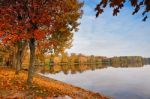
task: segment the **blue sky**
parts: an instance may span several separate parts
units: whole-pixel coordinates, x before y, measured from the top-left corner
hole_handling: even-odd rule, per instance
[[[112,11],[110,8],[106,8],[104,13],[97,18],[95,17],[95,13],[97,12],[94,11],[95,5],[100,1],[98,0],[84,0],[84,8],[83,6],[84,13],[82,17],[79,21],[81,24],[79,27],[79,31],[75,33],[74,34],[73,47],[67,51],[70,53],[82,53],[86,55],[95,55],[112,57],[113,56],[139,56],[150,57],[150,43],[149,45],[150,39],[150,18],[145,22],[142,21],[143,16],[142,18],[141,12],[133,16],[132,13],[133,9],[129,6],[125,6],[119,14],[118,16],[113,17],[112,15]]]

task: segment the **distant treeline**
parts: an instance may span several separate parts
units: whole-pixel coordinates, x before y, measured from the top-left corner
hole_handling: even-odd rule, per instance
[[[73,53],[69,55],[66,53],[65,53],[61,55],[56,57],[50,57],[48,61],[49,61],[49,63],[58,65],[69,64],[69,65],[76,64],[86,65],[89,64],[101,64],[120,65],[120,66],[123,65],[127,66],[127,65],[131,64],[135,64],[137,63],[142,65],[147,64],[149,64],[150,62],[150,58],[144,58],[140,56],[127,56],[113,57],[109,58],[105,56],[96,56],[92,55],[88,56],[81,54],[77,54]]]
[[[54,57],[50,57],[50,61],[48,61],[52,64],[45,66],[49,68],[42,67],[42,72],[44,72],[57,73],[62,71],[63,72],[66,74],[70,73],[74,74],[78,72],[80,73],[89,70],[93,70],[107,68],[107,67],[124,68],[124,67],[127,68],[142,67],[147,64],[150,64],[150,58],[144,58],[140,56],[126,56],[114,57],[108,58],[104,56],[98,56],[90,55],[92,56],[87,56],[80,54],[79,55],[73,54],[69,55],[65,54],[64,56]]]
[[[102,58],[103,57],[99,58],[101,57],[97,58],[102,60],[101,61],[97,63],[96,62],[98,61],[94,61],[91,63],[87,63],[87,61],[85,61],[85,63],[77,63],[73,64],[69,63],[69,61],[65,63],[60,62],[59,64],[47,66],[45,66],[50,68],[45,68],[45,67],[41,69],[43,73],[46,72],[53,73],[53,74],[61,72],[64,72],[66,74],[70,73],[73,74],[77,73],[81,73],[88,70],[92,70],[101,69],[109,67],[120,68],[130,68],[143,67],[146,63],[147,65],[150,59],[146,58],[143,58],[139,56],[124,56],[122,57],[116,57],[108,58],[104,57]],[[75,61],[78,62],[82,62],[84,61],[79,60],[81,61]],[[80,59],[79,57],[78,59]]]
[[[150,58],[144,58],[144,63],[146,64],[150,64]]]

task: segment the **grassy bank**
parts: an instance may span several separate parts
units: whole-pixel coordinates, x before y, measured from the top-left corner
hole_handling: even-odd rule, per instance
[[[0,67],[0,99],[2,98],[3,99],[9,98],[12,99],[24,98],[31,99],[58,99],[56,98],[61,99],[109,99],[97,93],[93,93],[93,92],[82,89],[78,87],[75,87],[71,85],[67,84],[64,83],[53,79],[48,79],[50,78],[43,77],[39,75],[35,75],[34,78],[33,83],[33,87],[31,88],[28,87],[26,83],[27,76],[27,72],[23,71],[20,72],[19,75],[15,75],[15,70],[8,68]],[[67,97],[69,98],[64,98]]]

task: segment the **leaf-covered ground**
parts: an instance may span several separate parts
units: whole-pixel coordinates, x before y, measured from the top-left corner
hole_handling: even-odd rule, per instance
[[[26,83],[27,76],[27,72],[23,71],[20,72],[19,75],[15,75],[15,70],[9,68],[1,67],[0,68],[0,99],[23,99],[21,98],[26,99],[109,99],[97,93],[94,93],[77,87],[71,86],[73,85],[66,84],[62,82],[47,78],[43,77],[39,75],[35,75],[34,77],[33,84],[33,85],[30,89],[29,87]]]

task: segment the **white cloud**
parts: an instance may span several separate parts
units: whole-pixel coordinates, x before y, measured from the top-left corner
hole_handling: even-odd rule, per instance
[[[137,55],[146,56],[146,57],[150,56],[150,45],[148,44],[150,41],[150,27],[149,29],[150,23],[148,22],[142,22],[140,18],[137,16],[132,16],[131,13],[128,8],[123,8],[126,9],[122,11],[119,16],[115,17],[112,17],[111,13],[112,13],[110,9],[109,9],[103,14],[98,18],[95,18],[94,14],[93,16],[93,9],[89,6],[84,7],[85,13],[80,21],[81,23],[79,32],[75,33],[74,36],[73,47],[69,50],[68,50],[70,53],[73,52],[86,54],[91,55],[104,55],[108,56]],[[92,14],[89,13],[92,12]]]

